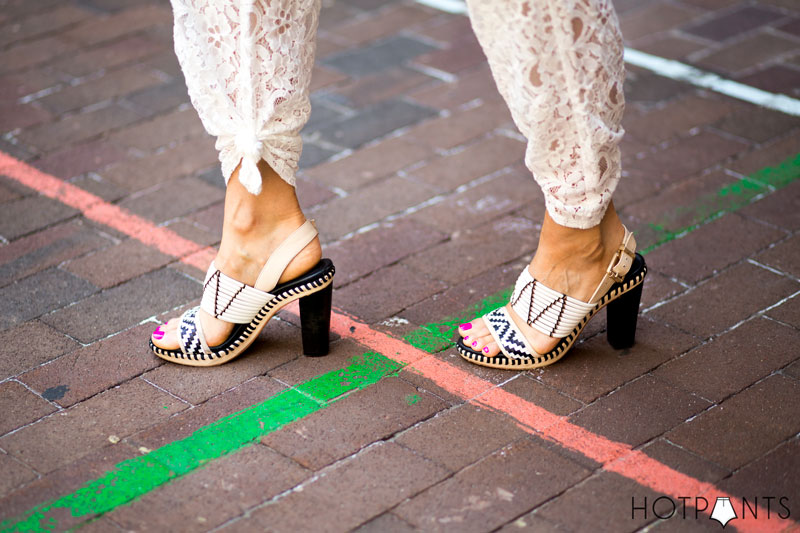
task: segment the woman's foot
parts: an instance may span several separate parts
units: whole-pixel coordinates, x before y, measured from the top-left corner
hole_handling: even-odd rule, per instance
[[[297,200],[295,189],[281,178],[262,160],[259,166],[263,181],[261,194],[255,196],[248,192],[238,180],[238,170],[234,172],[229,181],[225,199],[222,241],[215,262],[216,267],[225,274],[248,285],[254,285],[269,256],[285,238],[304,223],[306,219]],[[316,238],[291,261],[279,280],[279,284],[293,279],[312,269],[321,259],[320,239]],[[217,319],[199,309],[201,325],[209,346],[215,346],[224,342],[233,330],[233,324]],[[168,350],[180,349],[177,330],[181,318],[175,317],[157,328],[152,335],[152,341],[157,347]]]
[[[528,268],[533,277],[548,287],[584,302],[589,300],[605,275],[608,266],[618,249],[626,232],[612,204],[608,208],[600,224],[590,229],[575,229],[558,225],[546,213],[536,253]],[[465,345],[487,357],[494,357],[500,353],[500,349],[481,317],[459,327],[459,332]],[[560,340],[548,336],[531,327],[507,305],[508,312],[533,349],[539,354],[545,354],[555,348]]]

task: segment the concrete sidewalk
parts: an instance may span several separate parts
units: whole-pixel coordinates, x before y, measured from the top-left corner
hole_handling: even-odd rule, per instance
[[[504,301],[516,276],[533,254],[544,209],[541,194],[523,165],[524,144],[496,90],[467,18],[403,0],[334,0],[323,2],[311,112],[297,187],[301,201],[322,232],[324,253],[337,264],[331,354],[318,360],[301,356],[297,315],[283,310],[245,355],[222,367],[203,369],[168,364],[152,355],[146,341],[157,322],[199,302],[203,272],[221,235],[223,184],[213,140],[206,135],[190,103],[172,48],[172,14],[167,2],[136,0],[4,0],[0,15],[0,413],[0,530],[177,531],[721,531],[717,497],[729,497],[736,517],[724,530],[798,530],[800,497],[800,117],[762,107],[637,67],[628,67],[624,175],[614,201],[645,253],[649,269],[635,347],[615,352],[605,341],[605,313],[591,321],[574,350],[558,364],[532,372],[495,371],[465,363],[450,345],[456,324]],[[628,46],[800,102],[800,4],[795,0],[619,0],[616,4]]]

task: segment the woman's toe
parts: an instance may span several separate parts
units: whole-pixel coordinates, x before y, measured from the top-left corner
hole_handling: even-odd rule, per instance
[[[162,349],[167,350],[175,350],[179,348],[177,333],[175,328],[165,331],[164,326],[162,325],[155,329],[151,336],[153,344]]]
[[[500,353],[499,347],[493,338],[492,340],[488,342],[482,347],[481,352],[484,356],[489,357],[494,357]]]

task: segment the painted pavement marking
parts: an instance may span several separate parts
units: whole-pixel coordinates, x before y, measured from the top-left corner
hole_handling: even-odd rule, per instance
[[[336,310],[332,317],[332,331],[382,353],[368,352],[342,370],[325,374],[202,428],[185,439],[175,441],[144,456],[120,463],[107,476],[89,482],[76,492],[34,507],[19,521],[7,521],[2,524],[3,531],[46,530],[58,526],[56,518],[46,514],[67,508],[74,517],[89,517],[110,511],[211,460],[245,446],[261,436],[322,408],[349,391],[367,386],[405,366],[468,402],[511,416],[526,431],[578,452],[600,463],[602,467],[669,496],[701,495],[713,492],[736,503],[737,498],[717,490],[715,486],[679,472],[624,444],[607,439],[506,391],[456,366],[436,358],[432,354],[449,346],[452,332],[444,345],[442,336],[454,320],[424,326],[401,340],[376,330]],[[58,179],[0,152],[0,172],[30,188],[82,211],[91,220],[105,224],[202,270],[206,266],[199,261],[213,258],[213,249],[200,246],[77,187]],[[661,238],[663,242],[678,238],[708,221],[746,205],[761,194],[787,185],[800,177],[800,158],[799,154],[775,167],[765,169],[720,190],[718,197],[741,196],[739,201],[710,210],[704,205],[695,210],[702,219],[682,233],[667,231]],[[759,520],[735,524],[740,531],[777,531],[795,523]],[[500,293],[474,306],[472,312],[502,304],[504,294]],[[328,394],[319,393],[322,383],[327,383]]]
[[[689,83],[698,87],[706,88],[727,96],[792,115],[800,117],[800,100],[785,95],[773,93],[724,78],[720,76],[674,60],[664,58],[626,47],[624,54],[624,59],[627,63],[650,71],[661,76]],[[467,4],[462,0],[416,0],[417,3],[448,13],[463,15],[468,15]]]

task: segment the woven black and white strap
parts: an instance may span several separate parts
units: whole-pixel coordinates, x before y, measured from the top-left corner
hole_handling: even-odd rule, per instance
[[[506,356],[512,359],[528,359],[534,357],[535,353],[530,346],[508,313],[507,308],[505,306],[495,310],[484,316],[484,321],[501,350]]]
[[[180,324],[178,330],[180,347],[184,357],[196,360],[203,360],[213,358],[213,354],[208,345],[205,339],[200,322],[197,316],[199,308],[195,307],[185,312],[181,317]]]
[[[236,280],[219,271],[212,262],[205,277],[203,295],[200,307],[210,315],[227,322],[240,324],[249,323],[258,312],[274,297],[271,293],[260,290]]]

